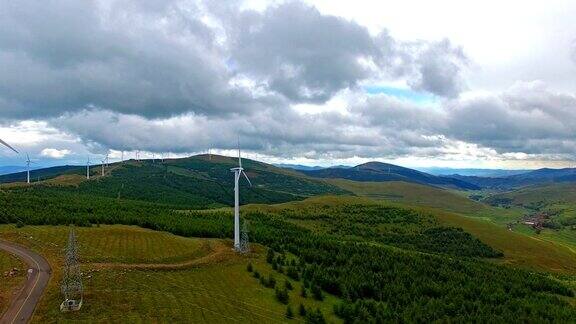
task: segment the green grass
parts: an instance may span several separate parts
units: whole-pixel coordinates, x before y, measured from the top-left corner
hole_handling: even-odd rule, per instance
[[[573,300],[572,291],[545,275],[492,264],[476,253],[462,258],[455,256],[454,244],[472,242],[469,237],[453,235],[443,236],[450,238],[430,245],[422,237],[421,224],[427,229],[438,224],[420,216],[433,215],[438,223],[463,228],[491,246],[505,253],[504,264],[571,274],[575,272],[570,256],[557,253],[562,247],[517,233],[523,240],[518,248],[517,237],[481,217],[465,217],[423,205],[414,213],[402,202],[376,201],[363,197],[329,196],[275,205],[243,206],[242,215],[250,221],[250,239],[274,248],[278,253],[295,255],[302,261],[297,270],[308,283],[349,300],[343,302],[346,314],[361,314],[361,307],[370,307],[370,298],[378,303],[367,315],[376,318],[381,311],[391,318],[419,321],[446,317],[464,320],[501,312],[501,319],[519,318],[565,318],[573,313],[558,298]],[[110,255],[114,266],[90,263],[83,263],[87,281],[94,280],[92,291],[101,291],[105,298],[92,296],[94,309],[87,308],[86,313],[62,315],[52,307],[60,302],[58,270],[51,285],[51,292],[39,314],[47,317],[36,319],[103,321],[105,307],[113,308],[110,318],[122,313],[135,321],[196,321],[188,315],[193,306],[183,302],[173,309],[162,302],[155,276],[168,283],[173,279],[163,276],[169,272],[183,288],[196,287],[188,279],[197,269],[206,269],[208,274],[236,267],[244,271],[249,258],[230,257],[229,240],[213,239],[231,237],[232,220],[230,210],[191,211],[171,212],[167,206],[79,194],[30,190],[10,191],[1,194],[4,204],[0,204],[0,219],[19,221],[26,224],[107,223],[135,224],[189,236],[202,237],[199,250],[193,242],[188,246],[199,254],[186,255],[178,242],[165,245],[174,236],[140,238],[137,234],[118,235],[110,232],[108,225],[77,230],[97,233],[91,236],[81,232],[78,236],[94,247],[83,252],[86,259],[104,263],[103,255]],[[5,225],[0,235],[33,247],[56,262],[53,269],[59,269],[67,230],[62,227],[26,226],[20,229]],[[241,271],[233,271],[216,278],[205,279],[222,295],[233,296],[235,288],[241,295],[244,288],[231,286],[224,290],[218,286],[230,276],[236,283],[252,282],[253,291],[264,288],[246,272],[240,279]],[[223,304],[206,303],[213,295],[197,298],[188,290],[167,296],[169,301],[193,300],[199,312],[228,307],[225,299]],[[178,267],[163,263],[152,265],[142,259],[152,258],[159,262],[185,262],[187,257],[197,262]],[[250,259],[261,273],[270,271],[259,253]],[[275,303],[272,289],[267,289],[270,299],[261,299],[262,308],[272,309],[269,303]],[[301,220],[315,222],[309,224],[312,232],[297,226]],[[465,309],[456,314],[451,306],[463,301]],[[157,252],[157,248],[174,250],[165,258]],[[335,300],[330,298],[322,306],[329,312]],[[227,245],[228,249],[215,250],[225,253],[214,256],[214,248]],[[120,280],[125,277],[135,276],[134,282]],[[278,303],[277,309],[283,314],[286,308]],[[263,321],[259,319],[237,318],[243,321]],[[434,245],[448,250],[429,250]],[[125,226],[127,232],[141,229]],[[119,297],[116,289],[128,291]],[[108,286],[117,281],[120,288]],[[166,309],[155,313],[152,308]],[[215,321],[232,321],[227,318]]]
[[[543,240],[528,233],[510,231],[489,221],[484,221],[471,217],[462,217],[464,216],[443,212],[437,212],[436,215],[441,222],[448,225],[461,227],[466,231],[470,233],[492,247],[504,253],[504,258],[501,262],[505,264],[544,271],[559,273],[576,274],[576,253],[568,248],[556,243]]]
[[[556,243],[572,250],[576,252],[576,185],[572,183],[559,183],[547,185],[527,187],[503,193],[497,193],[485,199],[488,202],[494,204],[500,203],[515,207],[525,208],[527,214],[538,212],[547,212],[551,217],[549,222],[552,228],[545,228],[538,235],[534,230],[520,226],[515,226],[514,230],[520,231],[537,239]]]
[[[535,234],[533,230],[516,226],[513,231],[507,230],[504,224],[518,220],[526,211],[522,204],[508,208],[499,208],[469,199],[463,193],[420,185],[400,182],[368,183],[362,183],[345,180],[331,180],[330,182],[363,197],[410,206],[421,206],[422,210],[434,213],[443,224],[462,228],[493,248],[503,252],[505,256],[503,262],[507,264],[547,271],[576,274],[576,231],[566,229],[559,231],[545,230],[539,235]],[[534,193],[534,188],[520,190],[522,201],[527,203],[544,199],[552,199],[560,186],[556,185],[546,189],[546,193],[540,196]],[[565,190],[563,195],[558,195],[563,202],[571,199],[571,191]]]
[[[25,264],[12,255],[0,249],[0,316],[6,310],[8,306],[13,293],[17,287],[19,287],[24,282],[26,270]],[[19,272],[13,276],[8,275],[9,271],[14,268],[19,269]]]
[[[382,200],[400,203],[407,205],[424,206],[469,216],[485,218],[489,219],[499,224],[503,224],[515,220],[522,215],[523,210],[516,208],[497,208],[467,198],[466,195],[456,191],[422,185],[396,181],[390,182],[361,182],[339,179],[333,179],[328,182],[357,195],[377,200]]]
[[[85,290],[85,304],[80,312],[64,314],[58,308],[61,301],[59,282],[61,277],[62,247],[67,238],[68,228],[61,226],[28,226],[20,228],[3,224],[0,228],[0,237],[21,243],[38,251],[47,257],[53,268],[54,274],[45,297],[40,304],[33,321],[38,323],[57,322],[139,322],[143,323],[158,322],[199,322],[222,323],[234,322],[265,323],[285,322],[286,306],[276,301],[273,289],[263,287],[246,269],[249,262],[261,273],[265,275],[272,273],[272,268],[265,261],[263,248],[256,246],[256,252],[246,256],[238,256],[232,252],[228,241],[213,239],[199,239],[179,237],[171,234],[143,229],[133,226],[105,226],[76,229],[79,244]],[[293,282],[296,287],[290,294],[290,303],[296,313],[301,302],[310,308],[321,308],[331,321],[338,322],[332,311],[336,298],[330,296],[321,303],[310,298],[302,299],[299,295],[299,283]],[[130,268],[131,263],[166,264],[197,260],[206,259],[204,263],[178,269],[150,269]],[[220,248],[215,251],[202,249],[207,241]],[[277,280],[281,282],[288,277],[275,273]],[[104,266],[94,262],[107,262],[112,264]],[[121,263],[122,267],[111,267],[116,263]],[[296,320],[303,320],[296,315]]]
[[[160,263],[179,262],[204,255],[207,251],[203,251],[202,240],[190,238],[184,238],[167,233],[150,231],[134,226],[124,226],[120,225],[114,226],[103,225],[96,229],[80,227],[76,228],[76,233],[79,241],[88,243],[80,245],[80,252],[83,257],[82,262],[112,262],[135,263]],[[29,244],[38,245],[46,243],[53,247],[55,252],[66,245],[68,228],[59,226],[47,231],[43,227],[29,226],[20,232],[19,241]],[[0,233],[4,232],[0,228]]]

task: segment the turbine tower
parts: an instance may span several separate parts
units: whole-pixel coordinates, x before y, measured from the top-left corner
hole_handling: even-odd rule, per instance
[[[105,164],[107,159],[107,155],[103,160],[102,158],[101,171],[103,177],[105,174]]]
[[[238,252],[242,252],[242,248],[240,240],[240,219],[239,210],[239,181],[243,174],[251,187],[252,185],[250,180],[244,171],[241,161],[241,155],[240,146],[238,140],[238,156],[239,166],[235,168],[231,168],[231,172],[234,172],[234,180],[235,184],[234,191],[235,198],[234,215],[234,249]]]
[[[26,159],[27,171],[27,183],[30,184],[30,164],[33,163],[30,159],[28,154],[26,154],[27,160]]]
[[[7,147],[16,153],[19,154],[19,152],[11,146],[1,139],[0,138],[0,143]]]
[[[86,168],[86,177],[88,181],[90,178],[90,159],[88,154],[88,156]]]

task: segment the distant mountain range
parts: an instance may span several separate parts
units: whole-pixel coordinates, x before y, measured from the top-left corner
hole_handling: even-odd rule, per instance
[[[421,168],[413,168],[416,170],[438,176],[449,176],[456,175],[467,176],[490,177],[505,177],[529,172],[532,170],[517,170],[495,169],[465,168],[452,168],[430,167],[425,167]],[[342,169],[352,168],[352,166],[338,165],[326,167],[320,166],[310,166],[294,164],[273,164],[277,167],[304,171],[320,170],[330,168],[344,168]]]
[[[462,169],[458,168],[449,168],[431,167],[429,168],[416,168],[420,171],[428,173],[435,175],[448,176],[456,175],[467,176],[490,177],[504,177],[526,173],[533,170],[516,170],[494,169],[465,168]]]
[[[14,173],[18,172],[23,171],[26,169],[24,166],[0,166],[0,175]]]
[[[302,171],[320,170],[330,168],[341,168],[345,169],[346,168],[350,168],[350,166],[340,165],[326,167],[318,166],[310,166],[294,164],[273,164],[274,166],[287,169],[292,169]]]
[[[56,176],[73,172],[80,173],[85,171],[84,166],[77,166],[63,165],[65,166],[46,167],[48,168],[31,169],[30,176],[31,174],[31,182],[34,182],[38,180],[44,180],[56,177]],[[12,173],[0,175],[0,183],[22,182],[26,181],[27,175],[25,169],[27,168],[23,167]]]
[[[285,183],[270,181],[267,190],[282,192],[288,191],[295,195],[307,196],[315,192],[331,192],[334,188],[322,188],[325,184],[313,183],[308,180],[297,178],[303,175],[314,178],[338,178],[362,182],[375,182],[400,181],[444,188],[467,190],[491,189],[508,190],[533,185],[559,183],[576,182],[576,169],[572,168],[560,169],[541,169],[532,171],[522,170],[453,169],[434,168],[433,171],[442,175],[432,174],[387,163],[375,162],[370,162],[351,167],[347,166],[335,166],[326,168],[317,166],[309,166],[286,164],[280,164],[275,166],[259,162],[246,160],[247,165],[251,165],[253,169],[247,167],[247,172],[254,172],[258,169],[263,170],[282,178]],[[63,175],[85,175],[85,167],[66,165],[33,170],[30,177],[33,182],[50,179]],[[16,166],[0,167],[0,172],[16,172],[0,175],[0,183],[23,182],[26,178],[25,168]],[[197,156],[186,159],[174,159],[167,161],[165,165],[175,164],[179,161],[193,161],[197,164],[201,161],[206,164],[219,165],[216,160],[229,161],[224,157],[219,157],[213,161],[204,161],[203,156]],[[214,173],[212,177],[219,177],[224,182],[228,173],[221,174]],[[290,190],[286,190],[287,182],[299,184],[290,186]],[[91,171],[97,175],[99,170],[94,166]],[[463,174],[443,175],[452,171]],[[145,166],[149,163],[155,164],[150,161],[141,161]],[[480,174],[480,176],[465,174]],[[206,168],[203,164],[201,169]]]
[[[440,187],[461,189],[468,190],[477,190],[481,188],[474,184],[455,178],[449,177],[437,176],[411,169],[402,167],[396,165],[378,162],[368,162],[354,167],[342,168],[335,167],[326,169],[314,170],[301,170],[300,172],[312,177],[321,178],[339,178],[357,181],[369,182],[398,181],[402,181]]]
[[[502,189],[509,189],[532,185],[572,182],[576,182],[576,168],[553,169],[545,168],[519,174],[503,177],[489,177],[467,176],[453,175],[452,178],[471,183],[483,188]]]

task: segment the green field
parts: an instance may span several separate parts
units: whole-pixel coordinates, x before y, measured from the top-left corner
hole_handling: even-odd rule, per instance
[[[494,194],[488,197],[484,200],[488,203],[496,205],[509,206],[513,208],[523,208],[526,215],[543,212],[547,214],[551,217],[545,222],[544,227],[541,231],[537,231],[522,225],[514,226],[514,230],[525,234],[539,240],[555,243],[573,251],[576,253],[576,185],[569,183],[558,183],[538,186],[531,186],[507,192]]]
[[[219,323],[232,322],[285,322],[286,306],[277,301],[273,289],[263,287],[246,269],[248,263],[252,263],[255,269],[266,276],[273,271],[265,261],[262,248],[257,248],[256,252],[244,257],[232,253],[229,241],[183,238],[166,233],[147,230],[132,226],[102,226],[89,228],[77,228],[77,232],[85,289],[85,303],[80,313],[62,314],[58,309],[61,298],[58,285],[61,276],[62,248],[68,234],[68,228],[60,226],[29,226],[18,229],[12,226],[0,226],[0,237],[21,243],[40,252],[48,258],[54,270],[54,276],[34,318],[37,323],[78,321],[97,322],[214,322]],[[332,322],[339,321],[332,315],[332,305],[337,301],[332,296],[321,302],[299,296],[299,283],[293,282],[295,289],[290,294],[290,303],[296,315],[295,320],[303,320],[296,314],[300,303],[311,309],[320,308]],[[275,274],[280,283],[287,277]]]
[[[2,250],[0,253],[0,315],[4,312],[8,306],[10,300],[14,291],[24,282],[26,275],[26,268],[23,262],[10,254]],[[9,272],[14,268],[18,269],[17,273],[13,275],[9,275]]]
[[[519,208],[498,208],[469,199],[465,195],[457,191],[410,183],[393,181],[391,182],[358,182],[340,179],[333,179],[328,182],[360,196],[374,199],[400,203],[412,206],[424,206],[468,216],[479,217],[489,219],[499,224],[503,224],[515,220],[522,215],[523,210]]]
[[[564,205],[569,201],[576,201],[576,196],[574,190],[563,190],[562,194],[558,193],[559,188],[567,189],[571,185],[556,185],[539,189],[531,188],[523,189],[513,193],[501,194],[501,196],[510,197],[514,194],[515,202],[511,208],[503,208],[495,207],[469,199],[462,193],[443,189],[401,182],[362,183],[338,179],[329,182],[364,197],[411,206],[423,206],[423,210],[435,213],[443,223],[452,226],[461,227],[496,249],[504,252],[504,263],[548,271],[567,273],[576,273],[576,231],[568,229],[556,230],[544,230],[538,235],[532,230],[520,226],[514,227],[514,232],[507,230],[504,224],[517,221],[527,211],[526,206],[543,200],[548,201],[562,201]]]
[[[50,258],[56,272],[49,293],[41,306],[37,321],[81,319],[90,322],[129,319],[138,322],[215,321],[262,321],[268,316],[284,322],[286,293],[296,314],[300,301],[300,290],[305,287],[307,308],[320,308],[323,315],[332,321],[391,322],[476,321],[566,321],[576,316],[573,282],[576,271],[576,254],[566,246],[522,233],[508,231],[503,224],[518,217],[522,208],[498,208],[468,199],[465,193],[402,183],[364,184],[349,182],[317,182],[263,165],[251,165],[250,177],[261,180],[252,188],[242,187],[244,202],[261,202],[242,206],[242,217],[248,224],[250,240],[261,247],[251,256],[241,257],[231,252],[232,210],[219,207],[229,205],[230,192],[213,190],[231,180],[222,173],[230,166],[226,160],[211,164],[200,157],[161,164],[131,162],[118,167],[104,177],[86,182],[72,175],[31,186],[4,186],[0,193],[0,223],[9,223],[0,230],[0,236],[31,247]],[[62,253],[67,234],[66,223],[77,226],[88,300],[93,300],[81,313],[61,315],[53,306],[60,302],[58,287]],[[285,290],[285,278],[292,278],[293,291]],[[245,305],[235,300],[240,295],[251,302]],[[313,196],[326,191],[341,195]],[[246,269],[250,262],[257,272],[251,273]],[[203,188],[203,181],[209,181],[213,187]],[[352,191],[356,196],[340,194]]]

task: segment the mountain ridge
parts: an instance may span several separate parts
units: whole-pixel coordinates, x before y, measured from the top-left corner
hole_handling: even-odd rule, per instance
[[[401,181],[440,187],[468,190],[476,190],[481,188],[476,185],[457,179],[432,175],[427,173],[403,167],[397,165],[374,161],[365,163],[346,169],[339,168],[305,171],[300,171],[309,176],[319,178],[339,178],[363,182]]]

